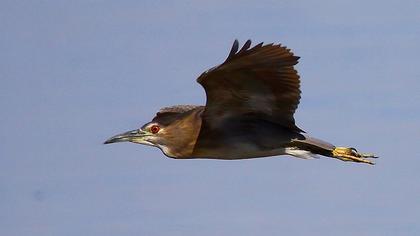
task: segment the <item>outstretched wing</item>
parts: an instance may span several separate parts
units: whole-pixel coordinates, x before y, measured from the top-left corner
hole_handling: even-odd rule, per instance
[[[208,128],[216,128],[221,125],[225,119],[240,119],[244,116],[275,123],[290,129],[297,131],[302,132],[295,124],[293,115],[299,103],[300,97],[300,85],[299,76],[293,66],[297,64],[299,57],[293,55],[291,51],[282,45],[266,44],[261,43],[251,48],[251,42],[249,39],[239,51],[239,42],[235,40],[228,57],[222,64],[203,73],[197,80],[204,88],[207,96],[207,100],[203,118]]]

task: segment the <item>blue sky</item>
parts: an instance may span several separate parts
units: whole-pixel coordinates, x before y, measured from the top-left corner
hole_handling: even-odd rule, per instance
[[[0,108],[0,235],[122,235],[204,235],[418,235],[420,231],[420,155],[418,151],[420,135],[420,86],[419,79],[420,1],[233,1],[14,1],[2,0],[0,4]],[[160,107],[176,104],[204,104],[204,91],[194,80],[200,73],[224,60],[235,37],[243,42],[250,37],[255,42],[281,42],[302,57],[297,67],[302,78],[303,95],[296,117],[298,125],[312,135],[339,145],[350,145],[367,152],[374,152],[381,156],[376,166],[346,163],[324,158],[308,161],[284,156],[243,161],[175,160],[164,157],[158,149],[132,144],[101,145],[104,140],[114,134],[139,127],[150,120]]]

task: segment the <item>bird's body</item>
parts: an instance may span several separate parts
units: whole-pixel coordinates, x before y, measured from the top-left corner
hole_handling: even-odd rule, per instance
[[[202,132],[202,118],[205,106],[181,105],[176,105],[178,106],[163,108],[153,120],[153,122],[164,123],[164,119],[170,117],[182,122],[173,126],[181,131],[168,130],[167,133],[176,133],[176,136],[167,138],[167,142],[158,146],[168,157],[179,159],[204,158],[209,159],[226,159],[230,160],[254,158],[271,156],[288,154],[294,156],[304,158],[309,158],[314,157],[314,154],[323,154],[322,149],[326,153],[333,150],[333,145],[286,128],[274,123],[269,122],[262,120],[258,121],[251,119],[233,120],[223,125],[229,129],[224,130],[229,134],[216,132],[212,133],[206,133]],[[318,149],[311,148],[311,145],[317,145]],[[171,140],[178,143],[176,145],[171,144]],[[182,144],[177,140],[184,140]],[[167,148],[176,146],[178,148]]]
[[[231,160],[263,157],[288,154],[299,158],[309,158],[319,155],[337,158],[344,161],[362,162],[372,164],[367,158],[375,156],[367,154],[360,154],[353,148],[342,148],[308,136],[301,129],[296,126],[293,115],[299,103],[301,93],[299,76],[293,67],[299,60],[290,50],[283,46],[270,44],[266,45],[259,44],[250,49],[251,43],[249,39],[239,51],[239,42],[235,41],[226,62],[203,73],[197,80],[204,87],[207,97],[206,106],[180,105],[161,109],[151,121],[139,129],[115,136],[104,143],[127,141],[158,147],[169,157],[180,159],[202,158]]]

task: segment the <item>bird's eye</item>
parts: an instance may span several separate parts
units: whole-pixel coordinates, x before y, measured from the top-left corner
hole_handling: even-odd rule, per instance
[[[154,134],[158,133],[160,129],[161,128],[157,125],[154,125],[150,127],[150,131]]]

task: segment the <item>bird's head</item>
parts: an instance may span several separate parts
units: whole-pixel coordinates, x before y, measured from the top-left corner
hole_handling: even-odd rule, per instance
[[[107,144],[119,142],[130,142],[134,143],[147,145],[152,146],[157,146],[164,143],[165,137],[162,133],[164,133],[165,128],[160,124],[156,122],[149,122],[141,127],[141,128],[122,133],[114,136],[105,141],[104,144]]]
[[[105,141],[104,144],[107,144],[119,142],[129,142],[151,146],[160,148],[164,154],[170,157],[176,157],[187,154],[187,152],[192,152],[192,150],[199,132],[201,124],[201,117],[192,109],[185,112],[165,112],[159,111],[154,119],[147,123],[140,128],[119,134],[112,137]]]

